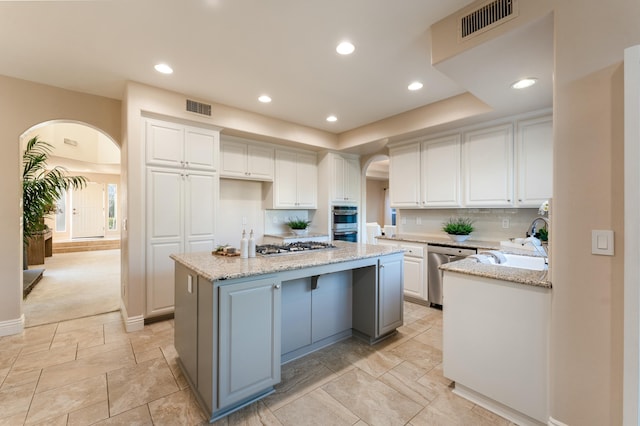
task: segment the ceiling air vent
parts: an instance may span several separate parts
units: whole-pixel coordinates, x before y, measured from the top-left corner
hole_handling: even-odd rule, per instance
[[[212,107],[211,105],[187,99],[186,102],[186,110],[190,112],[208,116],[211,116],[212,111]]]
[[[459,27],[459,40],[463,41],[482,33],[492,28],[518,16],[518,0],[493,0],[485,3],[471,12],[460,17],[458,25]]]

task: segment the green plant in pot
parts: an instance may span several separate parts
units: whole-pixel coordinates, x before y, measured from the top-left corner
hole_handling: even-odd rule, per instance
[[[460,242],[465,240],[469,238],[471,233],[474,229],[472,220],[468,218],[462,217],[457,217],[455,218],[449,218],[448,221],[443,224],[442,230],[447,233],[452,240]]]
[[[302,234],[306,233],[308,227],[311,222],[310,220],[300,219],[298,217],[289,220],[285,223],[294,233],[298,234]]]
[[[47,162],[53,146],[35,136],[28,141],[22,158],[23,170],[22,176],[23,190],[23,241],[25,248],[33,238],[47,229],[43,219],[48,215],[55,212],[55,205],[63,190],[80,189],[86,186],[86,178],[82,176],[68,176],[66,169],[59,167],[48,168]],[[27,262],[25,249],[24,269],[26,269]]]

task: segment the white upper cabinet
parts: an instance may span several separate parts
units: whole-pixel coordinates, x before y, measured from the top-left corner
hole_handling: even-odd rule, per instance
[[[517,206],[522,207],[538,207],[546,200],[552,196],[553,160],[553,129],[551,116],[517,122],[516,128],[517,189]]]
[[[421,206],[420,194],[421,192],[420,181],[421,143],[416,143],[389,149],[390,159],[389,171],[390,191],[389,195],[391,207],[417,208]]]
[[[504,207],[513,206],[513,136],[512,123],[469,132],[465,134],[463,149],[463,160],[465,175],[464,184],[465,206]]]
[[[273,181],[274,177],[274,148],[269,146],[265,146],[237,140],[223,140],[221,142],[221,177],[255,180],[266,181]]]
[[[460,135],[454,135],[427,141],[422,144],[422,202],[424,207],[461,207],[460,195],[461,177],[461,144]]]
[[[330,177],[332,178],[331,187],[331,201],[334,203],[357,203],[360,196],[360,164],[358,159],[339,155],[341,154],[330,153],[331,158],[332,172]]]
[[[293,151],[276,149],[276,164],[275,177],[273,185],[273,202],[272,208],[313,209],[317,208],[317,158],[316,154],[311,152]]]
[[[150,165],[216,171],[216,154],[219,141],[219,135],[217,131],[192,127],[173,123],[150,119],[146,119],[146,163]]]

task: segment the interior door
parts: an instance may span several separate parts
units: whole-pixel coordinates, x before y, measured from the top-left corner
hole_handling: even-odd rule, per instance
[[[100,237],[104,237],[105,233],[104,198],[105,187],[102,183],[88,182],[86,187],[80,190],[73,190],[71,200],[72,213],[71,234],[72,238]]]

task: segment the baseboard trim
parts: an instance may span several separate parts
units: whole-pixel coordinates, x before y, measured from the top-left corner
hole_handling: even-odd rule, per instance
[[[120,310],[125,327],[125,329],[128,333],[133,332],[140,331],[144,329],[144,316],[140,315],[131,317],[128,316],[125,304],[121,300],[121,308]]]
[[[568,425],[553,418],[554,417],[549,416],[548,422],[548,426],[568,426]]]
[[[525,414],[511,408],[503,404],[477,392],[456,382],[453,393],[466,399],[494,413],[495,413],[512,422],[522,426],[545,426],[544,422],[535,419]]]
[[[24,313],[19,317],[21,318],[5,321],[0,321],[0,337],[5,336],[13,335],[23,333],[25,324]]]

